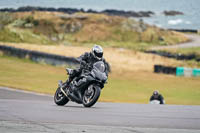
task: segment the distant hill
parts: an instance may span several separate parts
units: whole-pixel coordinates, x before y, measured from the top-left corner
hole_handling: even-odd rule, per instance
[[[142,49],[154,45],[171,45],[182,42],[189,41],[183,34],[176,32],[163,29],[145,24],[142,20],[136,22],[134,19],[120,16],[112,16],[104,14],[96,13],[84,13],[80,12],[71,14],[60,12],[36,11],[30,11],[28,12],[16,12],[10,13],[4,12],[0,12],[0,41],[5,42],[22,42],[40,44],[53,44],[76,45],[90,45],[94,43],[98,43],[105,46],[120,47],[130,48],[137,49]]]

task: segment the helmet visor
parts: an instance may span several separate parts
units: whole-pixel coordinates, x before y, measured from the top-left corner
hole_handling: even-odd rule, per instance
[[[102,52],[98,53],[95,51],[94,50],[94,55],[99,58],[102,58],[103,54]]]

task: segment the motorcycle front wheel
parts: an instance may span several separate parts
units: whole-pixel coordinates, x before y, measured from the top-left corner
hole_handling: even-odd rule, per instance
[[[57,105],[62,106],[63,106],[70,101],[69,100],[63,93],[64,92],[62,92],[60,87],[58,87],[55,93],[54,97],[54,101]]]
[[[90,85],[85,91],[83,97],[83,105],[86,107],[90,107],[94,105],[97,101],[99,97],[101,92],[101,88],[98,86],[94,84]]]

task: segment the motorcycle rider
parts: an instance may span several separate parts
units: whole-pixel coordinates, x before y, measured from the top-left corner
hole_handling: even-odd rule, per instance
[[[156,100],[160,101],[160,104],[164,104],[165,102],[163,97],[160,93],[159,95],[159,91],[157,90],[156,90],[152,93],[154,94],[150,97],[150,101]]]
[[[93,47],[91,52],[86,52],[82,55],[79,57],[78,58],[78,59],[80,63],[80,67],[78,69],[74,69],[72,73],[68,75],[70,76],[69,77],[67,81],[66,82],[65,87],[62,88],[64,88],[68,86],[69,86],[70,82],[76,77],[77,77],[81,74],[84,69],[86,69],[90,71],[92,70],[92,68],[93,64],[99,61],[103,61],[105,65],[105,72],[108,77],[108,67],[104,58],[103,57],[103,48],[100,46],[95,44]],[[81,84],[80,81],[79,84]],[[73,88],[75,89],[77,87]],[[74,91],[75,91],[75,90],[71,90]]]

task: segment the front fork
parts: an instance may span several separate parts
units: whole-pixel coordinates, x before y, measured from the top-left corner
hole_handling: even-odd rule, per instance
[[[63,82],[61,80],[58,82],[58,86],[59,86],[61,91],[65,96],[69,98],[65,91],[63,89]]]

